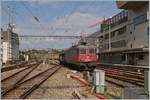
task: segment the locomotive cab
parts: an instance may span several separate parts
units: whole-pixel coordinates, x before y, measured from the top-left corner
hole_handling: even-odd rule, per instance
[[[59,57],[61,63],[69,67],[71,67],[76,68],[82,70],[90,70],[95,68],[97,60],[96,51],[95,47],[90,45],[75,45],[77,46],[73,46],[68,49],[62,54],[60,55],[60,59]]]
[[[86,46],[87,47],[82,47],[78,48],[79,52],[77,61],[80,63],[81,67],[79,68],[86,70],[90,69],[94,69],[96,65],[97,60],[96,53],[96,49],[94,47]]]
[[[79,48],[78,62],[96,62],[97,60],[95,53],[95,48]]]

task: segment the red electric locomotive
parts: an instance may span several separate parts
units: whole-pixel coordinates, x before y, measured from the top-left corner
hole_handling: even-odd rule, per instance
[[[70,67],[74,66],[72,67],[77,68],[81,70],[93,70],[95,68],[97,60],[96,53],[96,48],[93,46],[87,45],[87,44],[85,45],[77,45],[73,46],[64,52],[65,53],[60,54],[60,63],[66,65],[70,66]]]

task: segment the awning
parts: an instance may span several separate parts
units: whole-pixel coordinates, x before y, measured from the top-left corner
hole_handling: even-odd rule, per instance
[[[98,54],[109,53],[120,53],[118,52],[123,53],[133,53],[146,52],[144,53],[148,52],[147,53],[149,52],[149,48],[135,48],[131,49],[127,49],[115,50],[101,52]]]

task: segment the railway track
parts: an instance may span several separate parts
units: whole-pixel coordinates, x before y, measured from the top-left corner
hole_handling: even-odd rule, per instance
[[[111,68],[123,70],[135,72],[141,71],[139,72],[144,73],[145,70],[149,70],[149,68],[145,67],[139,67],[131,65],[122,65],[108,64],[99,64],[96,66],[101,67],[107,68],[105,67],[110,68]]]
[[[16,85],[13,85],[8,89],[3,92],[2,97],[4,99],[24,99],[28,97],[26,96],[28,96],[35,90],[44,82],[59,70],[61,67],[57,65],[54,65],[56,66],[50,68],[35,75],[30,78],[23,81],[15,84]],[[19,89],[24,88],[21,90]]]
[[[33,62],[24,62],[17,64],[12,65],[3,67],[2,69],[1,67],[1,72],[4,73],[2,72],[10,71],[16,69],[22,68],[25,67],[29,67],[37,63],[35,62],[31,61]]]
[[[37,63],[33,64],[30,65],[32,66],[27,66],[23,69],[16,72],[11,75],[6,77],[2,79],[1,78],[1,82],[5,82],[4,81],[16,76],[17,75],[30,68],[36,65]]]
[[[133,67],[134,68],[128,67],[126,69],[126,66],[122,67],[124,66],[118,67],[120,66],[113,66],[115,65],[111,66],[104,65],[102,66],[97,66],[97,69],[100,69],[105,71],[106,73],[106,77],[108,77],[116,80],[115,82],[113,79],[113,81],[109,79],[106,78],[106,81],[113,84],[117,85],[121,87],[125,87],[126,83],[129,83],[140,87],[144,87],[144,71],[147,70],[148,70],[148,68],[146,69],[147,68]],[[116,81],[119,80],[123,82],[125,83],[123,84],[121,84]]]
[[[12,75],[5,78],[1,80],[2,88],[2,92],[1,93],[3,96],[6,92],[8,90],[13,86],[17,84],[23,80],[24,80],[24,78],[30,74],[33,70],[37,68],[37,67],[40,63],[39,62],[35,64],[22,70],[17,72]]]

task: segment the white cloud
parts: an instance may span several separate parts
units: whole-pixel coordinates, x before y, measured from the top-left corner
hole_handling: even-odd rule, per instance
[[[65,16],[60,18],[55,19],[51,24],[50,22],[50,26],[53,26],[54,29],[57,29],[55,32],[59,31],[58,32],[61,30],[57,30],[61,28],[64,29],[68,30],[67,31],[67,32],[62,31],[61,33],[65,34],[63,35],[68,34],[66,35],[70,34],[73,35],[74,33],[78,33],[83,31],[85,32],[92,33],[98,29],[99,27],[96,26],[92,28],[87,28],[91,25],[98,21],[100,19],[95,15],[94,15],[87,13],[75,12],[70,15]]]
[[[50,22],[43,24],[47,29],[48,30],[40,29],[40,28],[39,24],[32,20],[31,21],[32,24],[31,29],[27,29],[20,26],[16,27],[16,29],[15,31],[21,35],[43,35],[41,34],[46,35],[80,35],[81,32],[90,33],[90,34],[93,33],[99,29],[99,26],[96,26],[92,28],[87,28],[91,25],[98,21],[100,19],[95,15],[87,13],[75,12],[70,15],[65,15],[67,16],[57,18],[54,20]],[[63,48],[67,47],[73,43],[77,42],[77,40],[67,40],[55,39],[51,39],[45,38],[47,39],[30,40],[26,40],[29,42],[23,41],[25,42],[21,42],[23,46],[21,46],[21,48],[32,47],[37,48],[35,47],[42,48],[52,47],[57,48]],[[38,27],[34,29],[34,28],[32,29],[33,26],[36,27],[34,26]]]
[[[41,5],[50,3],[50,1],[48,0],[32,0],[28,2],[32,2],[34,4],[32,5],[40,4]]]

